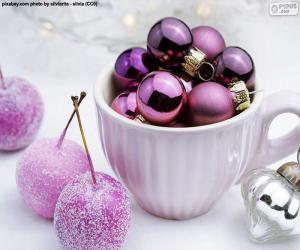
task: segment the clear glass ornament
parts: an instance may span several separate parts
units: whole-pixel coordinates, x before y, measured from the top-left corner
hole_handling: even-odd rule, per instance
[[[251,239],[257,242],[277,241],[294,237],[300,236],[300,216],[299,211],[300,207],[299,176],[300,166],[296,163],[292,162],[284,164],[284,165],[276,171],[269,169],[257,169],[249,173],[242,183],[242,194],[248,217],[248,227]]]

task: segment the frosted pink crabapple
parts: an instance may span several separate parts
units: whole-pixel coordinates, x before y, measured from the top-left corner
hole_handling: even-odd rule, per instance
[[[23,78],[17,77],[3,77],[2,72],[0,67],[0,151],[15,151],[23,148],[27,146],[32,142],[40,127],[43,117],[44,111],[44,107],[42,99],[36,88]]]
[[[68,128],[75,113],[73,112],[63,132],[59,138],[42,139],[35,142],[25,151],[18,164],[16,171],[16,178],[17,186],[22,197],[26,204],[37,213],[43,217],[50,219],[53,218],[55,206],[58,198],[65,185],[72,180],[78,175],[86,172],[89,168],[88,160],[84,151],[80,145],[73,141],[65,139],[65,136]],[[80,102],[85,97],[85,93],[82,92]]]
[[[86,142],[78,108],[78,98],[72,97],[82,138],[90,166],[91,175],[87,173],[79,176],[68,184],[64,189],[59,197],[56,207],[54,217],[54,224],[57,236],[62,244],[66,249],[94,250],[115,250],[120,249],[126,237],[129,228],[129,224],[131,216],[130,201],[127,192],[120,182],[106,174],[95,171],[89,152],[88,147]]]

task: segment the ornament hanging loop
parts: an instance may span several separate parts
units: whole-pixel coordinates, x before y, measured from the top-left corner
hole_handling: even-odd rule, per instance
[[[212,63],[208,62],[205,54],[200,50],[194,47],[193,47],[184,58],[184,62],[182,65],[184,69],[185,72],[191,76],[194,77],[198,76],[202,81],[208,81],[212,79],[214,77],[215,69]]]
[[[213,77],[215,73],[215,69],[213,65],[209,62],[206,61],[202,62],[200,67],[198,71],[198,75],[201,80],[204,81],[209,81],[214,78]]]

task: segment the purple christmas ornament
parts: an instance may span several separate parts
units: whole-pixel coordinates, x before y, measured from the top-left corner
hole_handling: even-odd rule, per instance
[[[147,48],[150,53],[156,60],[161,67],[170,69],[176,67],[180,66],[184,61],[184,57],[187,53],[191,47],[193,40],[191,32],[189,28],[185,23],[178,19],[173,17],[167,17],[169,18],[164,18],[153,25],[149,32],[147,40]]]
[[[136,94],[136,90],[135,89],[131,89],[124,92],[117,96],[112,103],[111,108],[121,115],[130,119],[134,119],[138,113],[137,108]]]
[[[206,26],[198,26],[192,29],[193,41],[193,46],[200,50],[206,55],[207,59],[212,60],[220,53],[224,50],[225,46],[225,42],[222,36],[217,30],[212,27]]]
[[[139,111],[145,119],[154,124],[163,125],[167,124],[174,120],[178,115],[184,106],[184,102],[186,98],[186,93],[183,85],[179,79],[174,75],[169,72],[165,71],[158,71],[150,73],[146,76],[140,84],[138,88],[137,95],[137,105]]]
[[[228,47],[214,59],[215,71],[215,81],[228,86],[230,83],[235,82],[240,80],[244,82],[249,90],[254,88],[255,70],[254,63],[251,57],[244,49],[237,47]]]
[[[192,89],[188,96],[188,105],[187,109],[189,113],[188,115],[190,123],[194,126],[211,124],[219,122],[230,118],[234,116],[235,112],[233,97],[231,92],[226,88],[220,84],[213,82],[206,82],[198,85]]]
[[[118,85],[121,89],[126,89],[130,87],[136,83],[136,80],[140,81],[146,74],[158,68],[154,63],[151,57],[147,51],[143,48],[135,47],[137,48],[132,48],[127,50],[120,54],[116,61],[115,66],[115,72],[114,76]]]

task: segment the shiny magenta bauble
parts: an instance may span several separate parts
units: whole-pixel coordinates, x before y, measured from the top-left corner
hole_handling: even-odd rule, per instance
[[[111,105],[112,109],[123,116],[128,118],[133,120],[138,113],[137,108],[136,95],[136,91],[135,89],[131,89],[122,93],[115,98]]]
[[[182,109],[184,105],[184,101],[186,98],[186,92],[183,85],[179,79],[173,74],[169,72],[165,71],[158,71],[150,73],[146,76],[140,84],[138,88],[137,95],[137,103],[138,109],[141,114],[145,119],[151,123],[159,125],[167,124],[173,121],[178,115]]]
[[[119,88],[123,89],[127,89],[131,87],[136,81],[140,81],[146,74],[154,70],[159,69],[153,61],[152,58],[145,48],[136,47],[135,48],[131,48],[121,53],[117,59],[115,65],[114,77]]]
[[[237,47],[228,47],[214,59],[215,71],[215,80],[222,84],[227,85],[233,82],[240,81],[238,80],[244,81],[248,89],[254,89],[255,73],[255,68],[254,63],[251,57],[244,49]]]
[[[147,48],[150,53],[160,66],[168,69],[181,66],[184,60],[184,57],[187,53],[191,47],[193,40],[191,32],[188,26],[182,21],[174,17],[168,17],[164,18],[153,25],[148,34],[147,43]]]

